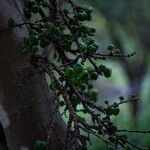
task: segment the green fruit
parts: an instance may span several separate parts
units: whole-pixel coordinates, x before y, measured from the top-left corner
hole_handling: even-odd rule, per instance
[[[98,49],[98,45],[94,44],[93,44],[89,46],[89,49],[90,53],[94,54]]]
[[[87,47],[86,48],[85,44],[81,43],[80,42],[79,47],[80,52],[84,52],[85,51]]]
[[[108,78],[111,76],[112,72],[110,68],[106,68],[103,73],[104,73],[104,76]]]
[[[81,81],[80,80],[77,76],[76,79],[74,76],[72,79],[71,77],[71,82],[76,86],[80,86]]]
[[[119,49],[118,49],[113,53],[118,55],[122,54],[121,53]]]
[[[98,46],[99,48],[98,43],[94,43],[93,46],[97,48],[98,51]]]
[[[92,99],[96,101],[98,94],[97,90],[95,89],[91,91],[90,96]]]
[[[106,66],[104,65],[100,65],[99,68],[99,70],[103,72],[104,71],[106,70]]]
[[[113,108],[108,108],[106,111],[107,115],[109,116],[113,115]]]
[[[92,7],[88,7],[90,8],[86,9],[86,13],[89,14],[91,14],[93,12],[93,8]]]
[[[119,98],[120,101],[123,101],[124,99],[123,95],[122,97],[121,95]]]
[[[90,53],[94,54],[97,50],[97,48],[92,46],[90,46],[89,50],[90,48]]]
[[[87,45],[89,45],[93,44],[95,40],[94,39],[92,36],[87,36],[89,37],[86,37],[85,41]]]
[[[89,74],[87,70],[85,70],[81,72],[79,78],[82,80],[86,80],[88,78],[88,74]]]
[[[86,84],[84,83],[80,85],[81,92],[82,91],[86,90]]]
[[[65,74],[67,75],[65,76],[72,77],[74,74],[74,69],[70,67],[71,68],[67,68]]]
[[[114,108],[113,111],[113,115],[117,116],[119,114],[120,110],[119,108]]]
[[[81,73],[83,70],[83,66],[79,63],[78,63],[73,66],[75,67],[73,67],[75,72],[77,73]]]
[[[114,45],[110,45],[106,48],[110,51],[113,51],[115,49]]]
[[[77,14],[77,18],[81,21],[82,21],[86,20],[86,16],[87,16],[86,12],[81,12]]]
[[[46,142],[45,141],[37,140],[35,144],[35,150],[46,150],[47,146]]]
[[[72,40],[67,38],[64,40],[64,44],[67,45],[71,45],[72,44]]]
[[[89,73],[93,72],[95,69],[92,67],[88,66],[86,69]]]
[[[91,16],[92,11],[93,13],[93,8],[91,7],[88,9],[86,9],[86,15],[87,13],[86,20],[90,21],[92,17]]]
[[[91,75],[91,79],[93,80],[97,80],[98,79],[98,75],[97,72],[92,72]]]
[[[80,25],[79,28],[80,32],[86,32],[87,28],[86,26],[82,25]]]

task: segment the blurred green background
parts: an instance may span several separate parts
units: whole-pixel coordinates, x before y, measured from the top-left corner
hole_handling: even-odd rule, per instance
[[[99,43],[100,51],[105,52],[107,45],[114,44],[118,48],[122,50],[122,53],[127,54],[136,51],[136,55],[130,58],[124,58],[122,59],[116,58],[98,62],[96,63],[105,64],[112,69],[112,78],[107,79],[100,77],[99,80],[94,83],[98,90],[99,94],[98,99],[100,100],[96,103],[103,104],[106,99],[111,102],[118,101],[118,96],[123,96],[128,99],[131,95],[131,94],[135,94],[141,97],[141,103],[127,104],[121,106],[121,111],[119,116],[114,118],[113,119],[115,123],[118,123],[119,128],[124,129],[150,129],[150,116],[149,112],[150,108],[149,102],[150,94],[150,44],[150,0],[81,0],[75,2],[80,2],[80,6],[92,6],[94,11],[93,18],[91,22],[87,22],[88,25],[96,28],[97,32],[95,37]],[[150,145],[150,135],[135,134],[131,134],[129,137],[134,143],[138,143],[138,145],[145,146]],[[89,150],[101,150],[106,149],[105,145],[96,138],[92,136],[92,145],[89,145]]]

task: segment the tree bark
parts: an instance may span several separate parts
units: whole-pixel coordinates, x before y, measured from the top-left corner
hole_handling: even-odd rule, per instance
[[[28,31],[26,26],[22,26],[24,27],[12,29],[11,31],[4,31],[0,33],[0,93],[0,120],[3,126],[6,138],[7,144],[9,150],[34,150],[34,144],[36,140],[47,140],[48,135],[51,140],[49,149],[56,150],[62,149],[63,139],[64,141],[66,130],[66,126],[59,113],[56,109],[56,105],[53,94],[49,89],[45,77],[42,73],[31,75],[30,72],[34,72],[35,69],[31,66],[26,56],[19,54],[20,49],[19,49],[22,38],[28,35]],[[24,18],[22,4],[23,4],[21,0],[14,0],[16,1],[8,0],[0,1],[0,26],[2,27],[6,26],[9,18],[13,18],[18,24],[24,22]]]

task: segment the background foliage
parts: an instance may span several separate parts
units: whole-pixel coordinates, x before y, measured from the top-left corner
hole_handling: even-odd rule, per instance
[[[91,1],[88,1],[90,5],[92,5],[95,13],[93,19],[92,26],[96,25],[97,33],[96,37],[100,42],[100,47],[102,52],[110,43],[114,43],[114,39],[112,37],[112,31],[114,37],[120,40],[121,47],[128,52],[134,50],[137,52],[136,56],[128,60],[132,66],[132,72],[135,72],[136,68],[139,68],[139,74],[136,74],[135,77],[142,78],[142,82],[141,83],[139,92],[136,94],[139,94],[142,100],[138,109],[138,114],[136,125],[134,123],[134,115],[132,118],[132,109],[130,105],[126,105],[122,106],[121,111],[118,117],[114,119],[114,122],[119,123],[119,126],[125,128],[125,127],[132,128],[149,128],[150,116],[147,112],[148,112],[150,108],[149,104],[150,92],[149,94],[150,88],[150,78],[149,80],[150,72],[149,68],[150,52],[150,34],[149,30],[150,20],[150,4],[149,0],[125,0],[127,1],[121,0],[95,0]],[[110,79],[99,79],[99,81],[95,83],[99,90],[99,96],[102,101],[97,102],[101,104],[103,100],[107,99],[111,100],[115,100],[120,94],[128,97],[131,91],[130,90],[134,85],[130,83],[130,80],[125,68],[120,62],[114,59],[109,62],[107,62],[110,67],[114,69]],[[142,145],[146,145],[149,143],[150,139],[149,135],[145,136],[139,135],[129,137],[136,143],[140,143]],[[97,150],[102,146],[100,142],[93,138],[93,146],[90,146],[90,149]],[[146,66],[146,73],[140,66],[141,63],[144,63]],[[83,1],[84,5],[87,1]],[[120,47],[120,43],[119,45],[114,45]]]

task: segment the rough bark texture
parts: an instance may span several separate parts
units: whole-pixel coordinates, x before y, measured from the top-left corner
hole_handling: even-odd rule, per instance
[[[51,141],[49,149],[53,150],[62,148],[62,140],[64,139],[66,127],[60,115],[56,110],[56,106],[54,102],[54,98],[50,92],[45,79],[44,74],[40,74],[30,75],[31,70],[33,73],[34,69],[28,62],[27,57],[19,54],[19,48],[22,38],[28,34],[27,28],[25,26],[21,28],[16,28],[10,31],[1,32],[0,35],[0,98],[0,119],[2,123],[4,130],[9,150],[33,150],[34,142],[39,139],[46,140],[49,133]],[[22,4],[21,0],[0,0],[0,27],[6,26],[9,18],[13,18],[18,24],[24,22]],[[53,128],[51,126],[53,118],[57,112],[57,117],[54,123]]]

